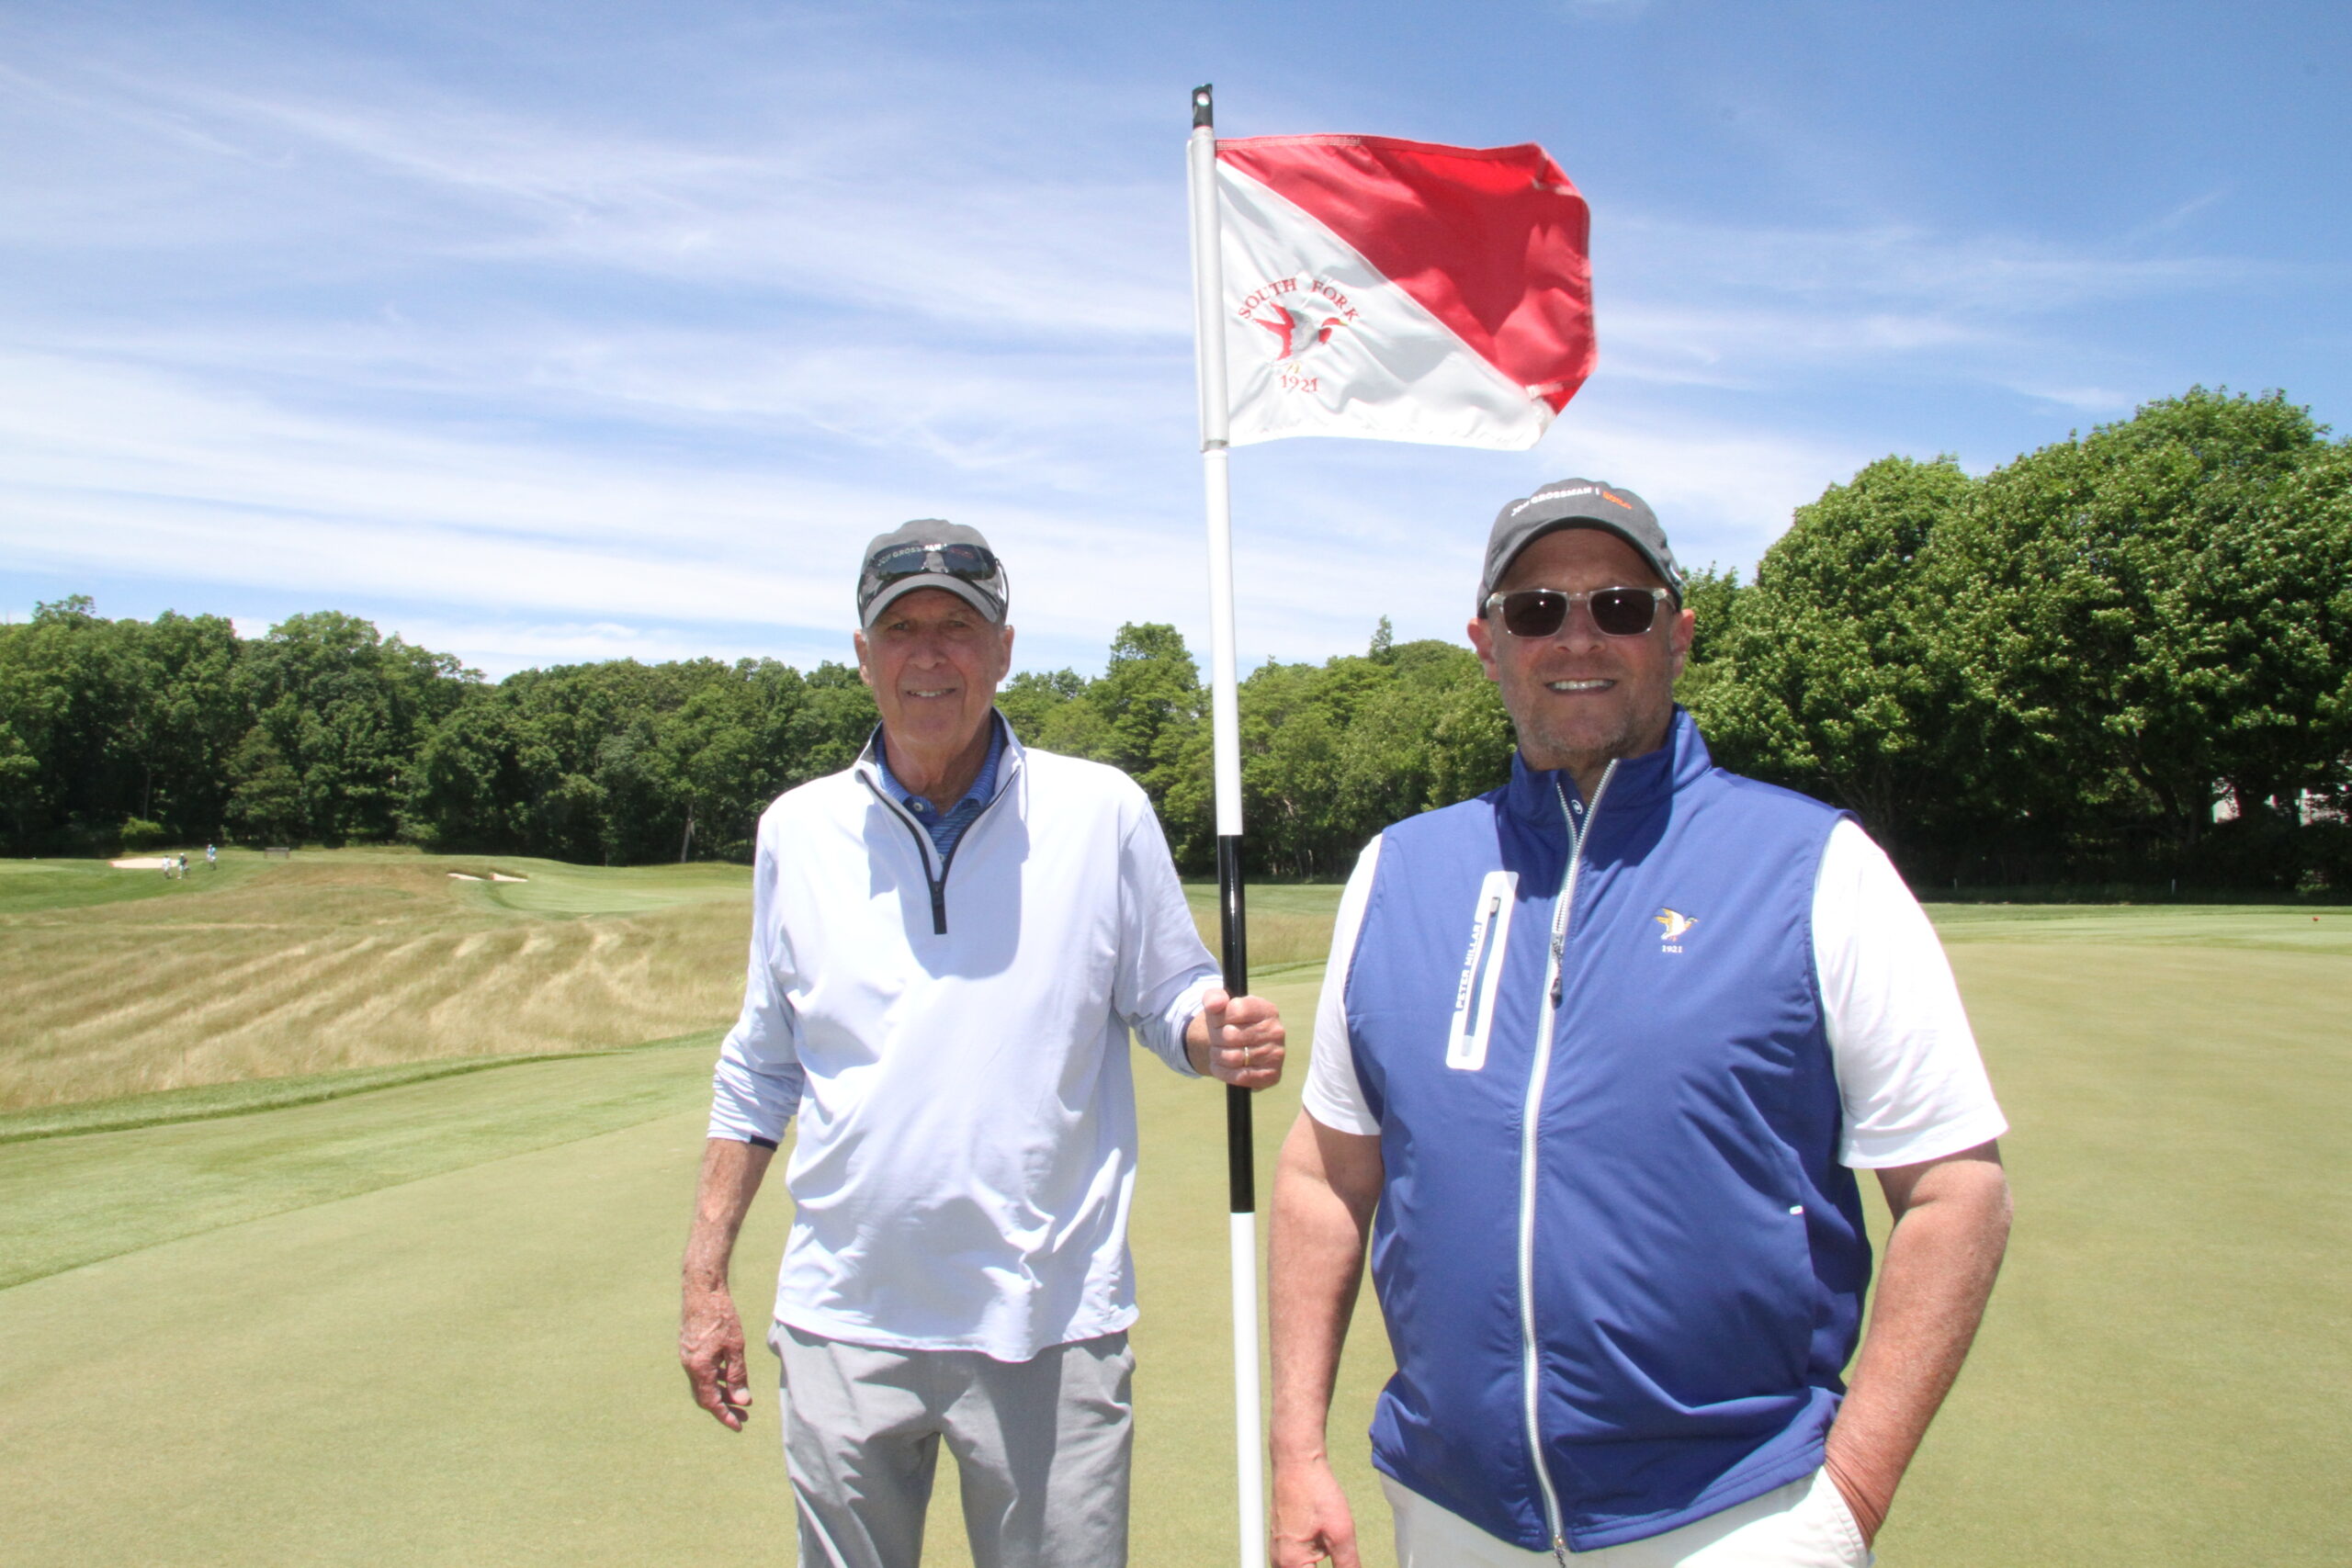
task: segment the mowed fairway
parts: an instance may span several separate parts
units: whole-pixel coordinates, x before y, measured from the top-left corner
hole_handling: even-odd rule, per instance
[[[672,1046],[515,1065],[220,1120],[1,1144],[0,1339],[0,1563],[485,1563],[790,1561],[771,1389],[749,1434],[729,1437],[687,1405],[673,1359],[675,1279],[712,1047],[709,1034]],[[2019,1228],[1986,1331],[1880,1543],[1885,1564],[2341,1563],[2352,1558],[2338,1496],[2352,1461],[2352,1218],[2344,1128],[2352,1111],[2352,914],[2281,910],[1951,910],[1939,911],[2009,1116]],[[1172,1566],[1230,1561],[1233,1527],[1219,1097],[1136,1057],[1147,1142],[1135,1232],[1143,1300],[1135,1561]],[[1253,942],[1265,982],[1305,1040],[1319,978],[1313,935],[1336,890],[1268,889],[1253,896]],[[1367,1562],[1390,1561],[1361,1435],[1386,1353],[1368,1302],[1350,1355],[1333,1438],[1366,1525]],[[763,1201],[737,1263],[739,1296],[760,1315],[788,1213],[779,1190]],[[1261,1101],[1261,1171],[1295,1108],[1295,1078]],[[966,1562],[950,1486],[942,1488],[929,1561]],[[728,975],[741,968],[741,897],[709,907]],[[541,1048],[609,1040],[593,1015],[567,1040],[551,1025]],[[605,875],[574,870],[575,897],[594,908]],[[114,908],[195,907],[181,896]]]

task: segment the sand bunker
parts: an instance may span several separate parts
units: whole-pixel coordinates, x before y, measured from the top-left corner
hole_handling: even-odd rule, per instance
[[[491,881],[503,883],[520,883],[528,881],[526,877],[503,874],[493,872],[491,876]]]
[[[161,870],[176,862],[161,857],[129,857],[109,861],[110,866],[115,869],[136,870]]]
[[[452,879],[464,880],[478,882],[485,881],[483,877],[470,874],[457,872],[451,872],[447,874]]]

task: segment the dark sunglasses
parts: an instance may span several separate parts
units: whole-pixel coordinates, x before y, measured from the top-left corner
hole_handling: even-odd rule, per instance
[[[907,543],[878,551],[866,561],[866,577],[878,586],[924,572],[942,573],[982,584],[992,581],[1001,573],[999,561],[990,549],[978,545]]]
[[[1485,604],[1488,614],[1499,607],[1505,630],[1521,638],[1543,638],[1556,636],[1566,624],[1572,604],[1585,602],[1596,628],[1606,636],[1634,637],[1647,633],[1656,623],[1658,606],[1672,597],[1669,590],[1614,587],[1572,593],[1544,588],[1490,593]]]

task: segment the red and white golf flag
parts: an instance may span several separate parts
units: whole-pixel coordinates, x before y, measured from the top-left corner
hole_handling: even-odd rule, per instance
[[[1533,143],[1483,151],[1374,137],[1319,135],[1218,141],[1216,150],[1228,405],[1233,445],[1315,434],[1511,449],[1532,446],[1594,366],[1586,202],[1550,156]]]

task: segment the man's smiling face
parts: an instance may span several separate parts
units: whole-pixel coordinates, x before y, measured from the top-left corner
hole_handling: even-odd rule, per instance
[[[1589,604],[1577,604],[1556,635],[1521,638],[1504,630],[1498,612],[1469,622],[1469,637],[1488,676],[1498,682],[1529,766],[1543,770],[1569,769],[1589,787],[1586,776],[1611,759],[1639,755],[1663,744],[1672,712],[1674,681],[1681,671],[1690,646],[1692,615],[1663,606],[1648,632],[1632,637],[1604,635],[1593,625]],[[1598,527],[1571,527],[1543,535],[1521,551],[1497,590],[1549,589],[1574,593],[1610,587],[1665,587],[1641,554],[1617,535]]]
[[[927,753],[952,752],[969,743],[986,723],[1000,682],[1010,669],[1013,628],[990,622],[959,594],[927,587],[909,592],[891,603],[872,626],[854,635],[861,676],[871,689],[886,732],[900,745]]]

